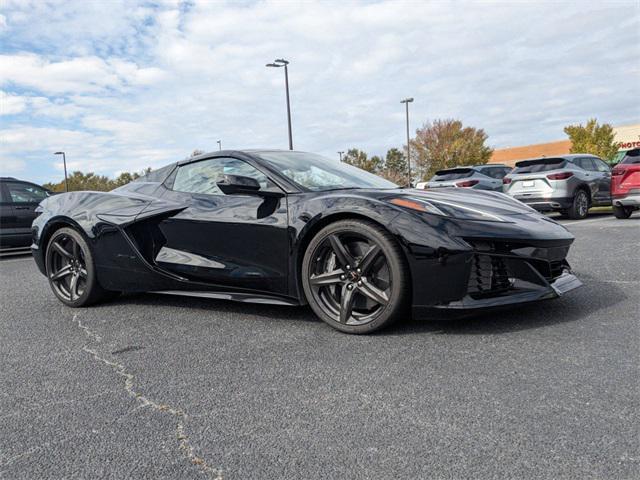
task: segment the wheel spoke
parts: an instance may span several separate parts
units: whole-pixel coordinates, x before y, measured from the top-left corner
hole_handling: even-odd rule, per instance
[[[69,290],[70,294],[70,297],[72,301],[76,298],[79,297],[77,289],[78,289],[78,281],[80,276],[78,273],[74,273],[71,279]]]
[[[342,280],[341,276],[345,275],[343,269],[338,269],[333,271],[315,275],[310,278],[310,283],[315,286],[323,286],[335,284],[341,282]]]
[[[340,323],[346,324],[351,317],[352,313],[354,298],[355,289],[349,289],[347,285],[344,285],[342,289],[341,299],[340,304]]]
[[[348,251],[337,235],[331,235],[329,238],[332,248],[338,260],[342,266],[346,267],[347,265],[352,266],[354,265],[354,259]]]
[[[51,275],[51,280],[56,281],[61,279],[71,274],[72,272],[71,267],[70,265],[66,265],[57,272],[55,274]]]
[[[366,275],[374,263],[381,251],[380,247],[377,245],[373,245],[364,255],[360,261],[358,266],[360,269],[362,275]]]
[[[69,252],[56,241],[52,245],[53,248],[60,254],[64,257],[69,259],[73,259],[73,255]]]
[[[389,301],[387,294],[365,279],[362,279],[362,285],[359,285],[358,288],[361,293],[381,305],[386,305]]]
[[[72,239],[72,249],[74,258],[79,260],[80,258],[80,251],[79,247],[78,242]]]

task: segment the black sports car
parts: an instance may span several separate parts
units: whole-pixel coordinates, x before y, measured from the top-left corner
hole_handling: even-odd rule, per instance
[[[38,208],[40,214],[33,223],[33,255],[40,270],[47,276],[54,294],[66,305],[77,307],[100,301],[120,292],[146,291],[264,303],[295,305],[309,303],[316,315],[333,327],[348,333],[365,333],[379,329],[405,313],[425,318],[443,311],[465,313],[479,309],[554,298],[580,285],[565,259],[574,237],[561,225],[502,193],[457,189],[419,190],[405,189],[362,170],[309,153],[286,151],[255,151],[225,151],[206,154],[166,166],[111,192],[73,192],[46,198]]]

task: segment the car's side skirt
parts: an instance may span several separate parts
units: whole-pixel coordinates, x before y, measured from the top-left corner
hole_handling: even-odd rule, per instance
[[[223,300],[229,300],[238,302],[276,305],[297,306],[302,304],[296,299],[273,296],[262,294],[248,293],[226,292],[200,291],[174,290],[165,290],[163,291],[157,291],[149,292],[159,294],[185,296]]]

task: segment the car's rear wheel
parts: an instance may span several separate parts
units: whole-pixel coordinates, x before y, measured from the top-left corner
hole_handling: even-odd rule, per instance
[[[633,209],[634,211],[633,207],[615,206],[613,206],[613,212],[615,217],[619,219],[625,219],[629,218],[632,215]]]
[[[582,189],[576,191],[571,207],[567,210],[568,216],[572,219],[582,219],[586,218],[588,213],[589,207],[589,197],[586,191]]]
[[[71,228],[65,227],[54,232],[48,243],[46,253],[46,265],[47,275],[52,290],[58,299],[67,305],[73,307],[87,306],[112,297],[118,293],[104,290],[97,281],[96,271],[91,251],[88,244],[81,234]]]
[[[389,325],[403,313],[406,304],[409,280],[405,259],[395,239],[382,228],[373,223],[359,220],[342,220],[329,225],[321,230],[311,241],[305,253],[302,268],[302,281],[307,300],[316,314],[329,325],[343,332],[359,334],[372,332]]]

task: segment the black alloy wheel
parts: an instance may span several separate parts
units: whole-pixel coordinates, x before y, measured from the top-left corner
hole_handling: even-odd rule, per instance
[[[330,225],[319,232],[309,245],[303,261],[303,285],[307,299],[317,315],[336,329],[350,333],[367,333],[381,328],[389,324],[398,316],[405,304],[407,272],[403,255],[395,241],[385,230],[374,224],[358,220],[344,220]]]
[[[78,232],[71,228],[62,228],[54,232],[48,243],[46,254],[46,269],[50,285],[56,297],[68,306],[76,307],[85,306],[107,298],[114,292],[105,291],[97,282],[93,260],[88,244]]]

